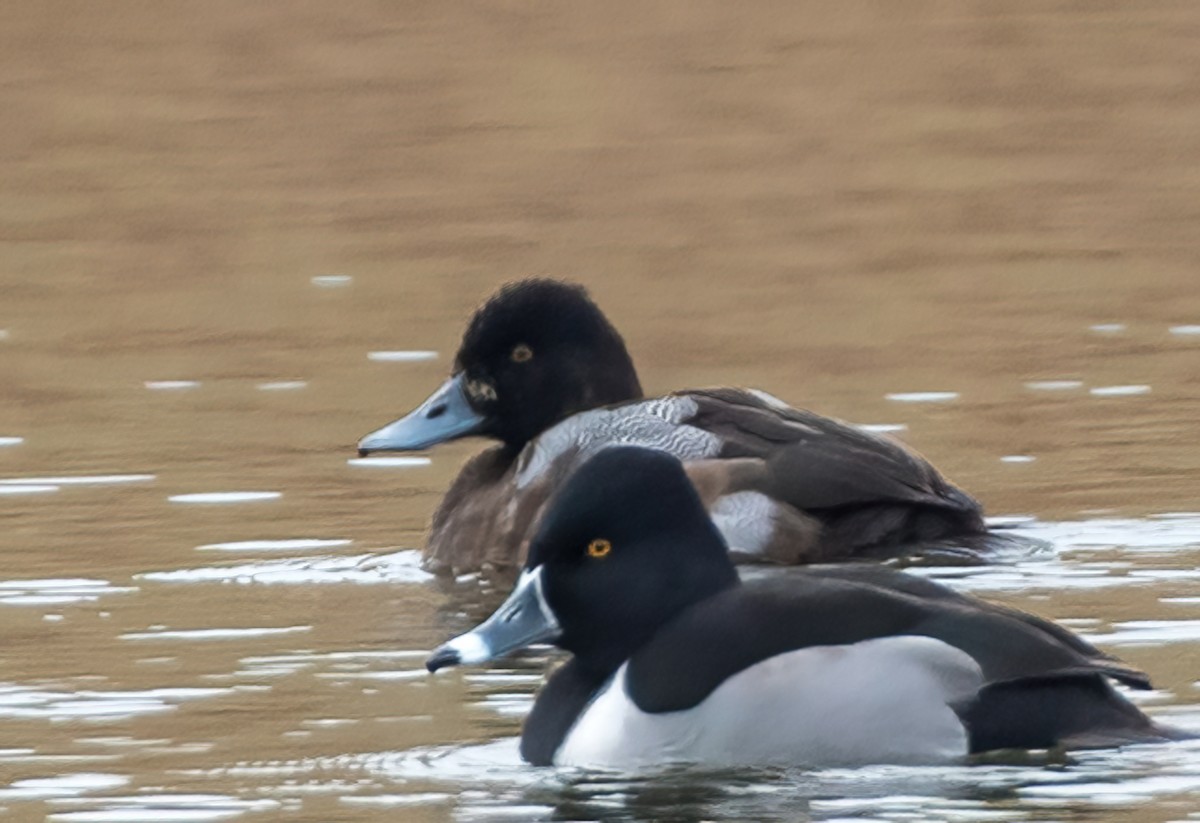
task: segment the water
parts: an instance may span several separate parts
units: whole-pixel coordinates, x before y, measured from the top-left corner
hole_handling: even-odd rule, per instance
[[[421,668],[426,651],[486,615],[504,593],[473,577],[437,581],[418,568],[425,522],[474,443],[455,444],[414,459],[358,464],[356,439],[418,403],[446,377],[467,314],[504,279],[550,273],[584,281],[626,337],[648,391],[736,382],[895,435],[921,451],[1013,528],[1056,545],[1054,553],[1002,567],[918,569],[966,590],[1060,620],[1153,674],[1158,690],[1139,699],[1156,716],[1200,730],[1200,422],[1197,394],[1199,96],[1194,4],[1148,3],[1118,14],[1104,4],[929,5],[662,9],[639,4],[552,8],[346,7],[304,1],[272,10],[219,0],[215,7],[49,3],[1,10],[1,129],[0,403],[0,819],[19,821],[344,821],[705,820],[1194,821],[1200,808],[1200,747],[1187,743],[1080,755],[1065,762],[1026,758],[945,769],[677,772],[648,776],[529,769],[518,761],[515,739],[549,659],[545,652],[431,677]]]

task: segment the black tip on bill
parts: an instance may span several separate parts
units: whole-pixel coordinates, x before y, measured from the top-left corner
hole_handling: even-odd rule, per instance
[[[434,672],[443,667],[459,665],[461,661],[458,651],[446,647],[442,647],[434,651],[432,655],[426,660],[426,666],[429,672]]]
[[[358,448],[358,454],[359,458],[364,458],[370,455],[372,451],[362,448]]]

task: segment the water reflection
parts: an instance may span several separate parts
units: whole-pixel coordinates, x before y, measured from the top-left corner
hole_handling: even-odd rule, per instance
[[[221,492],[192,493],[169,496],[168,501],[179,503],[210,504],[220,504],[249,502],[278,499],[282,496],[282,492],[274,491],[225,491]]]

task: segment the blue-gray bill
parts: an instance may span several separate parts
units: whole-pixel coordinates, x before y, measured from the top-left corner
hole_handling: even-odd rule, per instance
[[[363,437],[358,444],[359,456],[366,456],[374,452],[418,450],[474,433],[484,425],[485,418],[470,405],[464,390],[464,375],[461,373],[450,378],[416,409],[407,415]]]
[[[523,572],[511,594],[495,613],[473,630],[451,640],[434,650],[425,663],[430,673],[447,666],[477,664],[491,660],[532,644],[552,641],[560,635],[560,627],[544,596],[541,578],[541,567]]]

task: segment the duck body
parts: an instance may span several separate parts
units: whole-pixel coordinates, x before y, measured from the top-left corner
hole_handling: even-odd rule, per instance
[[[531,441],[512,459],[501,446],[484,452],[465,467],[435,513],[425,550],[425,567],[437,571],[520,565],[525,559],[529,541],[553,493],[585,461],[607,447],[633,445],[656,449],[682,460],[711,517],[725,539],[736,562],[798,564],[894,556],[926,543],[987,532],[978,502],[943,478],[927,461],[894,440],[815,413],[795,409],[759,391],[721,388],[688,391],[581,412],[561,421]]]
[[[621,337],[580,287],[547,280],[527,280],[505,287],[476,313],[464,336],[450,379],[414,412],[362,439],[360,453],[412,450],[471,435],[493,437],[501,442],[468,461],[434,514],[425,550],[425,568],[441,573],[520,565],[552,492],[598,451],[621,444],[657,449],[686,462],[689,475],[738,562],[809,563],[856,558],[880,559],[907,553],[916,545],[988,535],[979,502],[941,476],[924,458],[894,440],[812,412],[796,409],[763,392],[730,388],[683,391],[647,400]]]
[[[548,679],[524,725],[520,753],[530,763],[639,770],[676,762],[714,766],[853,766],[877,763],[947,763],[996,749],[1091,748],[1176,739],[1182,734],[1154,722],[1113,688],[1114,681],[1136,689],[1150,689],[1148,677],[1047,620],[955,592],[940,584],[878,565],[824,566],[785,571],[749,583],[739,581],[723,541],[681,463],[659,451],[620,447],[605,449],[582,466],[560,490],[538,528],[520,579],[510,598],[484,624],[435,650],[428,667],[482,662],[530,643],[551,642],[574,655]]]
[[[963,725],[951,707],[955,699],[968,697],[980,677],[970,658],[928,638],[871,639],[848,647],[819,647],[782,653],[728,677],[701,703],[688,711],[647,713],[629,695],[629,663],[622,667],[575,721],[546,764],[610,769],[651,768],[663,763],[701,763],[707,766],[782,765],[852,766],[872,763],[925,764],[952,762],[966,755],[970,745]],[[523,740],[527,752],[536,752],[536,725]],[[769,722],[747,722],[746,705]],[[861,724],[848,727],[844,719],[851,711]],[[886,687],[879,676],[881,666],[887,666]]]
[[[915,765],[949,763],[995,749],[1092,748],[1171,739],[1175,734],[1154,724],[1107,683],[1110,678],[1137,689],[1150,688],[1145,675],[1080,642],[1063,642],[1059,628],[1028,615],[997,609],[946,589],[916,597],[903,591],[909,576],[887,569],[871,581],[805,572],[741,585],[693,607],[664,627],[602,683],[569,689],[554,682],[586,679],[569,663],[552,677],[523,730],[522,754],[534,764],[618,769],[647,768],[664,763],[701,763],[707,766],[771,765],[829,767],[883,763]],[[573,692],[588,697],[573,705],[557,696]]]

